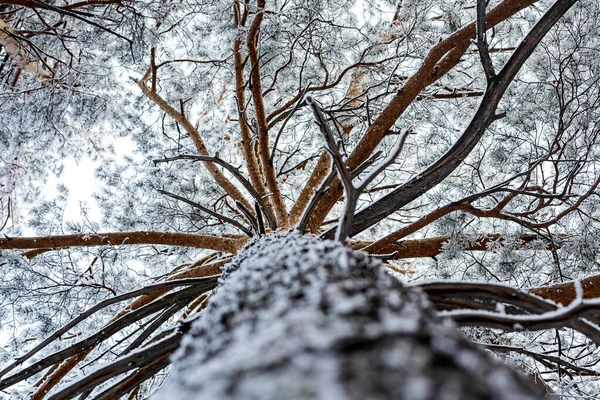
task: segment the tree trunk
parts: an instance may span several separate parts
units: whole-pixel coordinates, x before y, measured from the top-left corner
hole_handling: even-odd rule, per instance
[[[451,322],[437,318],[422,291],[407,288],[380,268],[378,262],[335,242],[295,234],[267,236],[257,239],[241,252],[225,270],[207,308],[193,324],[176,355],[173,370],[155,398],[176,399],[412,399],[535,399],[541,397],[532,384],[516,372],[494,360],[463,338]]]

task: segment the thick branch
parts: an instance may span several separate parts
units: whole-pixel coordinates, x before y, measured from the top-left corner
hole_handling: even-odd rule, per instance
[[[577,0],[558,0],[536,24],[520,44],[502,70],[494,80],[490,82],[480,105],[471,122],[457,142],[436,162],[420,174],[363,210],[356,215],[352,233],[354,235],[366,229],[422,195],[438,184],[454,171],[469,154],[479,141],[485,131],[494,120],[497,107],[506,90],[524,63],[530,56],[544,36]],[[334,231],[330,230],[323,235],[328,238],[333,237]]]
[[[573,302],[576,298],[576,290],[574,282],[568,282],[551,286],[529,289],[529,292],[543,298],[565,306]],[[581,280],[581,286],[583,290],[583,298],[586,299],[600,298],[600,275],[595,275]]]
[[[442,77],[456,65],[469,46],[471,40],[475,38],[476,30],[476,22],[472,22],[433,47],[417,71],[404,85],[368,129],[348,159],[348,166],[353,169],[368,158],[398,119],[424,89]],[[525,8],[538,1],[536,0],[505,0],[487,13],[486,28],[490,29]],[[330,190],[317,209],[310,225],[311,231],[316,232],[322,222],[341,195],[341,191],[336,185],[332,185]]]
[[[421,239],[405,240],[380,247],[372,247],[372,242],[360,241],[351,242],[351,247],[366,251],[373,255],[386,255],[386,259],[397,259],[412,258],[433,257],[442,253],[445,244],[454,239],[460,241],[461,237],[441,236]],[[464,237],[464,245],[463,249],[466,251],[486,251],[498,243],[504,240],[502,235],[498,234],[488,234],[474,242],[468,235]],[[538,235],[532,234],[524,234],[517,237],[521,243],[522,249],[528,249],[527,245],[534,241],[544,239]],[[551,245],[547,244],[546,249],[549,249]]]
[[[121,232],[63,235],[21,238],[0,237],[0,249],[55,249],[67,247],[114,246],[129,245],[144,245],[149,244],[201,248],[234,253],[238,251],[245,242],[245,239],[234,239],[222,237],[184,233],[162,232],[149,231],[149,232],[137,231],[139,232]]]
[[[259,167],[253,147],[250,130],[247,121],[248,121],[245,110],[246,105],[245,90],[244,67],[243,55],[241,51],[242,37],[236,37],[234,44],[234,55],[236,94],[236,98],[238,113],[238,119],[240,127],[240,132],[242,140],[242,152],[247,166],[250,179],[255,189],[261,197],[266,198],[267,193],[264,183],[265,179]],[[234,10],[236,21],[239,21],[238,10],[234,5]],[[271,202],[267,201],[269,208],[267,212],[274,213]]]
[[[274,167],[270,163],[270,150],[268,134],[268,128],[262,92],[262,86],[260,70],[260,62],[257,50],[260,26],[264,15],[265,0],[257,0],[258,11],[248,33],[248,52],[251,64],[251,89],[255,110],[258,129],[258,138],[259,156],[266,181],[271,194],[270,198],[274,206],[276,215],[278,220],[278,225],[282,228],[289,226],[289,216],[278,184]]]

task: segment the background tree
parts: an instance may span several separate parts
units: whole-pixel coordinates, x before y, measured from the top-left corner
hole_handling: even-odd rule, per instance
[[[2,281],[3,317],[13,324],[0,386],[14,396],[42,398],[54,390],[58,399],[80,395],[107,398],[151,393],[194,315],[208,322],[215,306],[202,312],[216,283],[215,276],[252,237],[289,230],[331,238],[382,259],[393,275],[423,289],[440,312],[465,327],[467,337],[496,352],[548,385],[550,391],[592,397],[597,394],[598,328],[590,316],[596,313],[599,282],[597,257],[598,115],[598,6],[592,1],[559,0],[555,2],[516,0],[467,2],[432,1],[411,3],[297,2],[103,3],[60,5],[59,10],[76,8],[76,16],[39,3],[7,4],[3,43],[7,72],[4,120],[8,130],[2,141],[4,227]],[[71,154],[92,154],[98,162],[100,221],[84,211],[80,222],[61,220],[68,193],[61,187],[56,197],[43,202],[39,192],[23,196],[51,171],[60,172],[60,159]],[[95,46],[83,64],[45,61],[38,49],[68,61],[73,48],[87,46],[87,32],[114,37],[116,46]],[[50,32],[50,40],[28,43],[14,16],[24,14],[18,18]],[[45,13],[62,22],[52,30]],[[81,29],[75,36],[65,33],[72,23]],[[78,93],[65,101],[51,93]],[[45,236],[23,237],[25,229]]]

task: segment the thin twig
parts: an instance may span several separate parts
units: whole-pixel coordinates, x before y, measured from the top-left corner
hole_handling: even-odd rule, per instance
[[[244,177],[236,167],[218,157],[214,156],[179,155],[174,157],[153,160],[154,164],[165,162],[170,162],[178,160],[186,160],[210,162],[220,165],[229,171],[244,187],[253,198],[258,202],[261,207],[269,225],[272,230],[277,230],[277,225],[276,220],[270,211],[270,209],[251,183]]]
[[[214,211],[200,204],[190,200],[183,197],[161,189],[157,189],[158,192],[164,195],[183,202],[192,206],[214,217],[223,222],[229,223],[239,229],[247,235],[251,237],[253,236],[253,233],[237,221],[224,215]]]

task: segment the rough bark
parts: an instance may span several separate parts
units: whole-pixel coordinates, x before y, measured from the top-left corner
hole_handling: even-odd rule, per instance
[[[226,398],[237,399],[512,399],[540,398],[532,384],[506,366],[500,364],[466,341],[451,324],[436,317],[421,291],[407,288],[383,271],[376,260],[334,242],[292,234],[267,236],[258,239],[239,254],[225,270],[207,308],[193,325],[176,356],[173,371],[155,398],[184,399]]]

